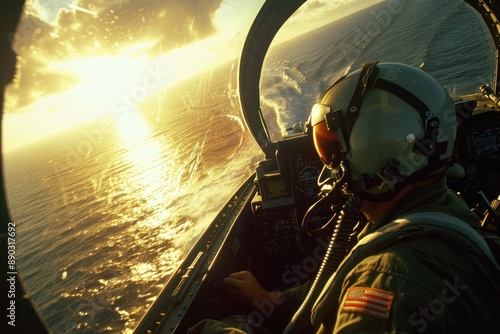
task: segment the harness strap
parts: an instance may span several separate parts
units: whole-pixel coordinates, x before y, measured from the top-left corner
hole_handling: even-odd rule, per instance
[[[440,231],[450,232],[473,243],[496,268],[500,270],[500,268],[491,250],[482,236],[470,226],[461,220],[453,216],[439,212],[420,212],[407,215],[384,226],[363,238],[353,250],[353,254],[356,248],[365,248],[368,247],[371,254],[389,245],[395,241],[412,236],[416,233],[420,233]],[[363,249],[363,254],[367,251]]]

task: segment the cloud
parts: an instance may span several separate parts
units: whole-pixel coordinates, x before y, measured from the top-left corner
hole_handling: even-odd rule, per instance
[[[151,41],[155,44],[151,49],[151,55],[161,53],[209,37],[217,32],[213,21],[214,15],[223,0],[80,0],[71,6],[64,6],[59,10],[55,22],[49,22],[51,8],[42,5],[36,0],[27,2],[22,20],[15,35],[15,48],[19,56],[17,76],[9,91],[11,97],[10,106],[17,108],[27,105],[48,92],[55,93],[62,91],[80,79],[70,72],[62,73],[54,68],[53,64],[80,57],[87,57],[105,55],[115,55],[125,51],[131,46],[144,41]]]
[[[82,30],[87,30],[92,35],[84,36],[89,43],[97,39],[104,47],[114,48],[126,45],[142,39],[156,39],[163,50],[168,50],[209,36],[216,32],[212,20],[214,14],[221,4],[221,0],[161,0],[109,1],[80,0],[77,4],[78,6],[98,13],[95,17],[83,11],[67,10],[60,12],[58,24],[62,33],[67,32],[75,34]],[[71,25],[78,21],[77,29],[72,29]]]
[[[309,10],[314,10],[318,8],[325,7],[326,5],[326,4],[320,1],[310,1],[305,4],[304,8],[306,11]]]

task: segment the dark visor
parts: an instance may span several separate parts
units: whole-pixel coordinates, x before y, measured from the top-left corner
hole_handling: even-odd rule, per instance
[[[328,129],[326,120],[325,119],[325,115],[330,112],[330,107],[318,103],[313,106],[311,114],[310,123],[312,129],[314,144],[317,152],[320,158],[327,167],[332,168],[337,166],[332,166],[334,155],[340,156],[341,147],[337,133],[332,129]]]

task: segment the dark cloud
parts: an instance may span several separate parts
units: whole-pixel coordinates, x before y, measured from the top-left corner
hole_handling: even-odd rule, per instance
[[[214,15],[223,0],[106,0],[80,0],[75,5],[87,11],[77,10],[69,7],[60,10],[55,24],[49,24],[39,18],[33,7],[26,7],[24,18],[18,28],[15,46],[20,58],[16,80],[10,89],[17,108],[28,104],[48,91],[54,93],[64,90],[79,79],[70,73],[61,73],[53,69],[50,64],[74,58],[105,55],[115,55],[127,49],[127,47],[143,41],[154,41],[155,45],[151,48],[151,54],[157,54],[213,35],[216,31],[213,21]]]
[[[158,43],[162,50],[166,50],[210,36],[216,31],[212,23],[213,15],[220,5],[222,0],[144,0],[110,2],[106,1],[80,0],[77,6],[97,12],[97,17],[81,11],[66,11],[60,14],[58,23],[61,28],[68,27],[74,22],[81,22],[88,27],[77,27],[76,34],[82,30],[87,30],[91,35],[82,37],[87,38],[89,42],[98,39],[99,43],[107,48],[115,48],[146,39],[158,39]]]
[[[305,5],[305,10],[314,10],[318,8],[325,7],[326,5],[326,4],[320,1],[308,1]]]

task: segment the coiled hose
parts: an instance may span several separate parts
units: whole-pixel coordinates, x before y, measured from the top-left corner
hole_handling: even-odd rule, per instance
[[[352,194],[347,200],[341,211],[327,250],[317,275],[305,299],[297,312],[284,330],[285,334],[305,333],[311,326],[311,316],[312,308],[319,295],[329,279],[335,272],[344,258],[349,247],[349,240],[352,233],[359,220],[360,210],[362,202],[361,198],[357,195]]]

